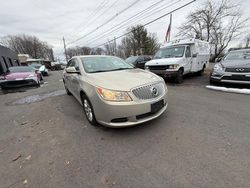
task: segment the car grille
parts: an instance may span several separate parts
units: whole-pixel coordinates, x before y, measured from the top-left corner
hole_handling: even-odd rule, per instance
[[[226,71],[227,72],[231,72],[244,73],[250,73],[250,68],[226,68],[225,72]]]
[[[169,65],[160,65],[156,66],[150,66],[148,67],[150,71],[151,70],[165,70],[169,68]]]
[[[155,83],[153,84],[147,85],[139,87],[136,88],[132,90],[132,92],[138,99],[142,100],[146,100],[156,98],[163,95],[164,93],[164,87],[165,87],[163,83]],[[153,90],[154,87],[157,91],[157,93],[155,93],[151,90]]]
[[[250,81],[250,77],[247,77],[243,75],[233,75],[231,76],[223,76],[222,80],[223,79],[224,80],[228,80],[243,81]]]

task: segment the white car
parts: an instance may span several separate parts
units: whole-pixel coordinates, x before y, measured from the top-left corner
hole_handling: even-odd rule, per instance
[[[89,122],[93,125],[100,124],[111,127],[117,127],[115,128],[131,126],[152,120],[160,116],[167,108],[168,103],[167,96],[168,91],[164,81],[162,78],[154,74],[144,70],[135,68],[130,64],[119,58],[110,56],[78,56],[72,58],[69,62],[67,67],[63,73],[63,79],[66,90],[68,94],[72,94],[83,106],[84,112]]]

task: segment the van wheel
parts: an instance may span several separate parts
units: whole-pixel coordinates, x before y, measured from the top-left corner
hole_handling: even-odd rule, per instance
[[[97,126],[98,124],[95,117],[93,108],[91,103],[87,97],[85,96],[87,95],[82,95],[81,98],[82,103],[83,107],[83,110],[86,117],[89,123],[94,126]]]
[[[205,65],[204,65],[201,71],[198,72],[198,76],[202,76],[205,71]]]
[[[179,84],[183,82],[183,69],[179,69],[177,75],[175,79],[175,83]]]

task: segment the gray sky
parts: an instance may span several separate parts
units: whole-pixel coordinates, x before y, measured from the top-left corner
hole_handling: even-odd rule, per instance
[[[22,34],[23,33],[36,36],[40,39],[47,42],[52,45],[56,56],[62,56],[63,52],[62,36],[66,38],[67,43],[87,34],[98,27],[134,2],[136,0],[97,0],[93,1],[85,0],[1,0],[0,23],[0,37],[7,35],[18,34]],[[92,47],[96,46],[124,33],[127,26],[140,23],[143,24],[159,16],[172,10],[177,7],[191,1],[189,0],[163,0],[159,5],[155,7],[155,11],[150,12],[151,16],[138,18],[131,21],[124,27],[119,30],[93,42],[93,39],[108,31],[118,24],[151,5],[159,1],[160,0],[139,0],[138,2],[126,11],[117,16],[109,23],[93,32],[79,41],[69,46],[70,47],[77,45],[88,45]],[[200,4],[204,0],[197,0],[197,2],[173,14],[172,36],[174,36],[177,32],[177,27],[182,23],[189,12]],[[169,16],[162,19],[146,27],[149,32],[156,33],[160,42],[163,42],[165,33],[169,23]],[[250,16],[250,0],[241,0],[244,15]]]

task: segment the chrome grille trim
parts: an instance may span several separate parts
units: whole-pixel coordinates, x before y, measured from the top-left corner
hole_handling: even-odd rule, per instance
[[[147,100],[157,98],[160,96],[162,96],[165,92],[165,88],[164,83],[160,82],[156,83],[154,83],[147,85],[140,86],[133,89],[132,88],[132,92],[137,99],[143,100]],[[157,95],[154,95],[151,90],[152,88],[156,88],[158,92]]]

